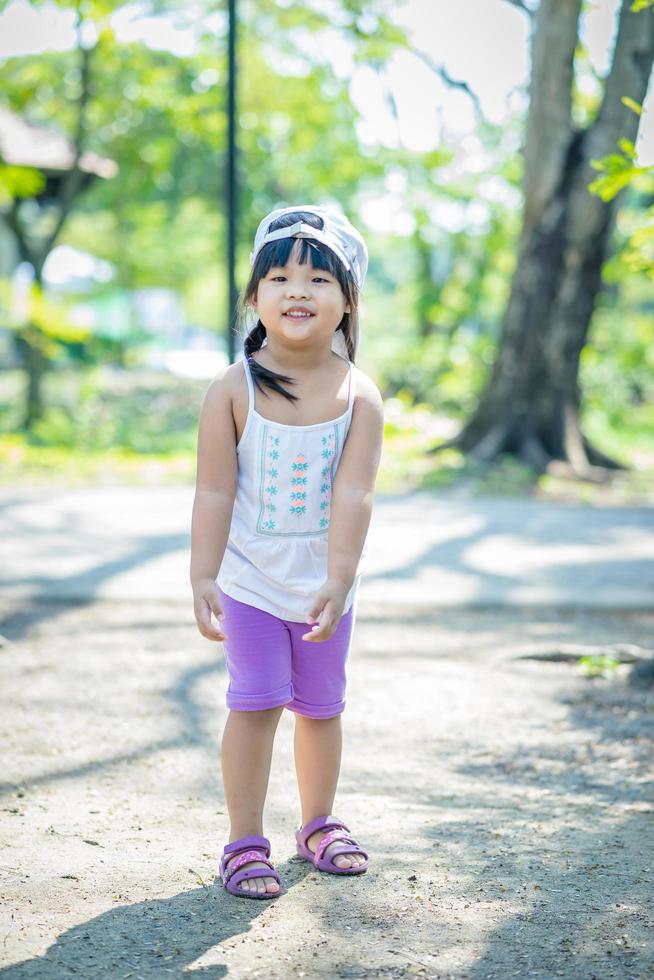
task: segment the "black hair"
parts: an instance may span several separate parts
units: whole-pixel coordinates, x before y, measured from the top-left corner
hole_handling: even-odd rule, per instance
[[[249,305],[253,305],[256,296],[259,283],[273,267],[285,267],[294,247],[298,247],[297,255],[300,265],[310,261],[315,269],[329,272],[338,282],[351,312],[345,313],[337,328],[342,332],[349,360],[354,363],[358,338],[358,287],[353,277],[333,251],[321,242],[310,238],[283,238],[266,243],[257,255],[250,277],[239,301],[239,319],[246,320]],[[287,384],[295,383],[294,379],[269,370],[256,362],[251,356],[262,347],[267,330],[259,318],[256,324],[244,338],[244,350],[254,382],[259,390],[268,395],[264,388],[269,388],[281,394],[291,402],[297,401],[298,397],[285,389],[280,382]],[[312,213],[298,210],[281,216],[271,223],[267,231],[271,231],[292,225],[301,220],[319,229],[323,229],[324,223],[321,217]]]

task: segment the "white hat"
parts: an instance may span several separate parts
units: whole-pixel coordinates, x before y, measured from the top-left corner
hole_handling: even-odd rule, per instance
[[[336,254],[347,270],[351,272],[359,289],[363,287],[368,265],[368,255],[365,243],[362,237],[343,214],[325,206],[307,205],[300,205],[273,210],[260,223],[256,233],[254,247],[250,255],[251,268],[263,246],[269,242],[286,238],[311,238],[324,244]],[[309,212],[322,218],[324,224],[322,230],[300,220],[293,224],[273,231],[268,231],[271,224],[282,215],[296,212]]]

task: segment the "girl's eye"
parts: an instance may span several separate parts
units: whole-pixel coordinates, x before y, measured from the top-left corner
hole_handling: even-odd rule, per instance
[[[285,281],[286,277],[282,275],[278,275],[271,277],[271,281],[275,282],[276,281]],[[320,282],[328,282],[331,281],[323,277],[319,277],[315,276],[317,277],[313,277],[313,281]]]

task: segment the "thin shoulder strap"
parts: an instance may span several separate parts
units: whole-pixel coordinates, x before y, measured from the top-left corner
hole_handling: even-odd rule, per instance
[[[354,382],[354,375],[353,366],[352,362],[348,359],[349,367],[349,381],[348,404],[348,412],[351,412],[353,406],[355,385]]]
[[[244,371],[248,388],[248,415],[254,408],[254,387],[250,369],[248,354],[243,356]]]

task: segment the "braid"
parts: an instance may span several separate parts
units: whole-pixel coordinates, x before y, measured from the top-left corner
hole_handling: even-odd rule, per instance
[[[292,402],[299,400],[297,396],[287,391],[279,382],[283,382],[287,384],[295,384],[294,379],[272,371],[266,368],[254,360],[252,355],[262,347],[263,341],[266,337],[266,328],[259,319],[256,325],[244,339],[244,350],[252,378],[256,386],[263,394],[269,395],[264,389],[264,385],[271,388],[281,394],[288,400]]]
[[[244,343],[244,348],[246,356],[250,357],[255,352],[260,349],[266,336],[266,328],[259,319],[256,325],[245,338]]]

